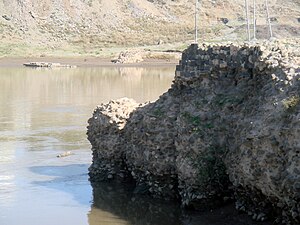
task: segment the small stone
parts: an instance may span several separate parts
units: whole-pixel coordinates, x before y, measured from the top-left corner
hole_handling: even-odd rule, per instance
[[[73,154],[71,151],[66,151],[68,152],[65,152],[56,156],[56,157],[60,158],[69,156]]]

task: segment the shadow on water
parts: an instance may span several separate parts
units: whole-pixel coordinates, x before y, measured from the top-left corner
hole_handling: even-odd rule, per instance
[[[122,220],[127,221],[127,224],[134,225],[181,225],[183,224],[180,218],[181,212],[179,205],[174,202],[168,202],[150,198],[146,196],[142,195],[133,194],[133,187],[129,185],[125,185],[122,183],[100,183],[93,186],[93,199],[94,199],[91,211],[88,217],[90,225],[103,224],[97,214],[98,210],[104,211],[112,213]]]
[[[72,196],[76,201],[82,205],[90,205],[91,199],[91,195],[92,189],[88,180],[88,176],[87,172],[88,170],[89,164],[69,164],[71,165],[53,166],[36,166],[30,167],[30,171],[36,174],[42,175],[47,177],[47,179],[40,180],[31,182],[33,185],[42,186],[47,188],[51,188],[59,191],[66,192]]]
[[[110,224],[119,225],[270,225],[267,223],[260,223],[252,221],[246,214],[240,214],[234,210],[233,205],[228,205],[219,209],[202,212],[189,211],[183,210],[176,202],[166,201],[151,198],[144,195],[133,194],[134,186],[122,183],[109,183],[105,182],[91,185],[89,181],[87,172],[89,164],[69,164],[71,165],[53,166],[35,166],[30,168],[30,171],[48,178],[40,181],[34,181],[33,184],[50,188],[70,194],[79,204],[92,207],[87,213],[89,225],[112,225]]]
[[[183,224],[180,219],[181,211],[178,204],[171,202],[167,202],[155,199],[142,195],[133,194],[134,186],[121,183],[102,183],[92,187],[88,179],[88,164],[69,164],[71,165],[53,166],[34,166],[30,167],[30,171],[41,176],[38,181],[33,181],[32,184],[36,186],[41,186],[70,194],[80,205],[87,205],[91,207],[89,212],[87,212],[89,225],[104,225],[108,224],[121,225],[181,225]],[[92,197],[93,199],[91,204]]]
[[[90,225],[105,224],[107,223],[101,223],[101,219],[97,215],[97,210],[109,212],[121,219],[127,221],[129,225],[271,225],[267,223],[261,223],[252,221],[246,214],[239,214],[234,208],[233,204],[230,204],[215,210],[209,210],[201,212],[197,211],[190,211],[182,209],[176,202],[166,201],[155,199],[142,195],[133,194],[133,187],[122,183],[100,183],[93,186],[93,199],[94,199],[91,211],[88,217]]]

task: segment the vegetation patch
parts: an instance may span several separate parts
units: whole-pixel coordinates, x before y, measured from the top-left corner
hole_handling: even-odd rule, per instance
[[[201,118],[198,116],[194,116],[189,113],[189,112],[186,112],[182,113],[183,118],[185,118],[188,123],[194,125],[194,126],[198,126],[201,125]]]
[[[182,112],[182,116],[189,125],[191,125],[191,129],[190,132],[194,132],[198,133],[202,136],[204,135],[206,131],[205,130],[214,128],[214,124],[211,122],[207,121],[203,121],[200,117],[201,116],[196,116],[192,115],[188,112],[184,112],[183,114]]]
[[[164,115],[164,112],[161,108],[157,108],[153,110],[152,115],[152,116],[156,117],[160,117]]]
[[[197,169],[198,173],[197,177],[199,181],[199,183],[205,185],[207,188],[214,189],[218,187],[222,188],[227,186],[229,182],[229,179],[226,171],[226,167],[223,161],[224,158],[226,154],[226,148],[218,146],[211,146],[200,153],[198,156],[196,160],[194,165]]]
[[[218,94],[214,99],[214,104],[220,107],[222,107],[229,104],[230,105],[235,105],[239,104],[243,101],[243,97],[239,96],[233,96],[221,94]]]
[[[284,108],[288,110],[292,110],[298,105],[300,101],[300,97],[298,96],[292,96],[290,97],[289,97],[285,99],[282,101]]]

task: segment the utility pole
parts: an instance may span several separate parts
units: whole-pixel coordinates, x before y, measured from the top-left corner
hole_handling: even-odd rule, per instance
[[[256,41],[256,0],[253,0],[253,40]]]
[[[195,24],[195,44],[199,43],[198,42],[198,0],[195,0],[195,22],[194,20]]]
[[[246,15],[247,27],[247,31],[248,41],[250,42],[251,37],[250,36],[250,30],[249,15],[249,9],[248,0],[245,0]]]
[[[267,20],[269,28],[269,33],[271,39],[273,36],[272,28],[271,23],[270,17],[269,13],[268,0],[265,0],[265,4],[267,16]]]

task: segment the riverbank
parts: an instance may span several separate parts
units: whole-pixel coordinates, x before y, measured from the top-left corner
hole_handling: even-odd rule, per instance
[[[24,63],[33,62],[48,62],[65,64],[73,66],[84,67],[138,67],[159,66],[157,67],[164,66],[170,66],[178,64],[178,60],[174,59],[145,59],[144,61],[136,63],[129,63],[125,64],[119,63],[115,63],[111,62],[111,58],[89,57],[65,57],[67,58],[59,57],[20,57],[16,58],[10,57],[2,57],[0,60],[0,67],[16,67],[23,66]]]
[[[181,56],[181,52],[190,44],[188,43],[178,42],[180,43],[154,45],[118,47],[119,46],[105,47],[94,46],[84,47],[75,45],[69,46],[69,45],[52,48],[45,46],[39,48],[32,46],[26,46],[18,47],[18,45],[8,45],[4,43],[0,43],[0,66],[19,66],[27,62],[46,62],[66,64],[82,67],[83,66],[87,67],[102,66],[145,66],[177,64]],[[112,63],[112,61],[117,62],[119,63]]]

